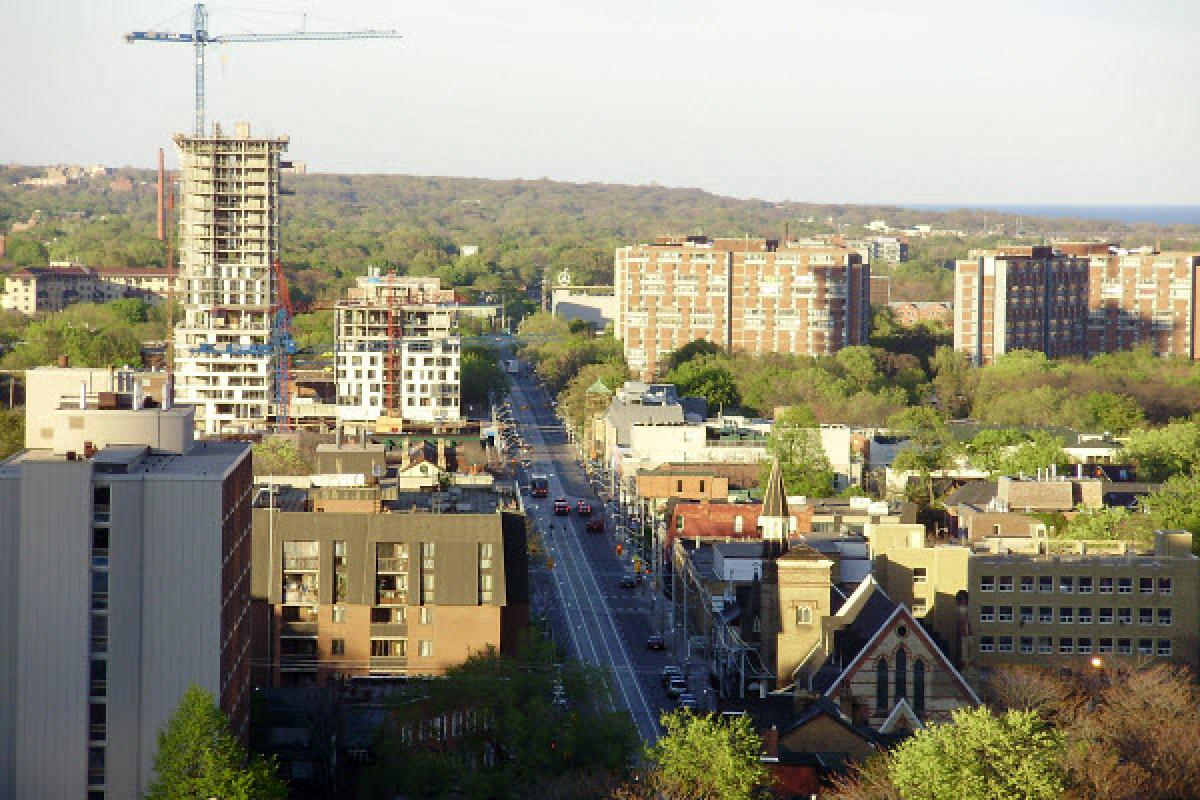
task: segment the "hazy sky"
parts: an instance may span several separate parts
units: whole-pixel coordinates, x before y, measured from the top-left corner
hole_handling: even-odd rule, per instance
[[[406,38],[397,41],[227,45],[209,48],[208,119],[250,121],[256,130],[291,135],[290,155],[317,170],[626,182],[698,187],[732,195],[829,202],[1200,203],[1199,0],[950,0],[780,0],[391,0],[251,0],[243,4],[210,4],[211,33],[298,30],[305,11],[309,29],[398,28]],[[191,130],[192,54],[189,44],[124,43],[128,30],[189,30],[191,5],[160,0],[0,0],[0,163],[96,162],[148,166],[174,131]]]

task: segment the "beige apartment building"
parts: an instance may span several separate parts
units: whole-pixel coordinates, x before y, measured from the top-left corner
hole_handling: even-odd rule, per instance
[[[841,246],[800,245],[761,238],[688,237],[661,237],[653,243],[617,248],[613,265],[618,307],[615,334],[623,341],[625,357],[632,371],[646,381],[658,375],[668,354],[695,339],[707,339],[730,351],[830,355],[846,346],[866,344],[870,322],[870,269],[858,252]]]
[[[1200,617],[1200,559],[1191,553],[1192,534],[1180,531],[1157,531],[1152,545],[1142,546],[1131,542],[1056,540],[1037,530],[1021,536],[994,536],[966,546],[958,544],[928,545],[920,525],[873,526],[868,531],[875,574],[889,597],[924,609],[924,622],[967,669],[969,677],[1003,664],[1031,664],[1045,667],[1079,669],[1117,660],[1168,661],[1196,667],[1200,662],[1196,632]]]
[[[520,632],[528,626],[528,588],[524,516],[512,513],[470,514],[384,513],[366,509],[356,511],[306,511],[261,507],[254,509],[253,579],[256,685],[320,685],[329,680],[353,676],[437,675],[492,646],[502,653],[514,652]]]
[[[1148,248],[1131,251],[1118,251],[1105,245],[1063,243],[1056,248],[1064,252],[1077,252],[1089,260],[1089,308],[1087,328],[1088,353],[1092,354],[1125,350],[1146,345],[1157,355],[1195,359],[1200,356],[1200,336],[1195,321],[1199,283],[1196,278],[1200,270],[1200,252],[1158,252]]]
[[[995,249],[972,251],[969,259],[957,261],[955,278],[954,345],[977,365],[991,364],[998,356],[1017,350],[1030,350],[1044,353],[1049,357],[1084,356],[1088,352],[1085,334],[1088,309],[1089,265],[1087,259],[1057,253],[1049,246],[1013,246]]]
[[[101,303],[124,298],[137,298],[156,303],[167,296],[169,286],[168,273],[165,269],[130,267],[93,267],[67,262],[56,262],[47,267],[28,267],[9,273],[5,278],[3,295],[0,295],[0,308],[16,311],[27,315],[60,311],[76,303]]]

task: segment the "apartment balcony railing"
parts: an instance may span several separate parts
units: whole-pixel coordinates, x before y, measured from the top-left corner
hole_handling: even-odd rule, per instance
[[[408,594],[407,590],[379,590],[376,605],[385,606],[404,605],[408,605]]]
[[[283,603],[286,605],[299,605],[316,604],[318,600],[317,588],[285,588],[283,592]]]
[[[284,556],[284,571],[316,571],[319,566],[319,557],[306,557]]]
[[[380,557],[376,560],[377,573],[407,573],[409,566],[409,560],[406,558]]]

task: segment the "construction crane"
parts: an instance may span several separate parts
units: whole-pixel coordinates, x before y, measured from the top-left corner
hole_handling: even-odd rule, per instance
[[[239,42],[268,42],[320,40],[386,39],[402,37],[394,30],[375,30],[279,33],[211,35],[208,30],[208,13],[204,3],[196,3],[193,8],[192,32],[180,33],[149,31],[137,31],[125,34],[126,43],[143,42],[172,42],[193,43],[195,51],[195,109],[194,134],[199,137],[205,133],[205,47],[210,44],[219,44]]]

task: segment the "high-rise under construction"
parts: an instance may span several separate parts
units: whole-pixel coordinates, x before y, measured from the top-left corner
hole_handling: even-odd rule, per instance
[[[252,138],[247,124],[238,123],[233,136],[225,136],[216,125],[211,135],[174,137],[180,160],[179,271],[176,288],[183,315],[176,327],[174,360],[177,402],[195,405],[196,428],[206,436],[264,430],[273,411],[273,390],[276,379],[272,343],[273,312],[279,303],[273,270],[280,248],[280,184],[281,156],[288,144],[288,137]]]

